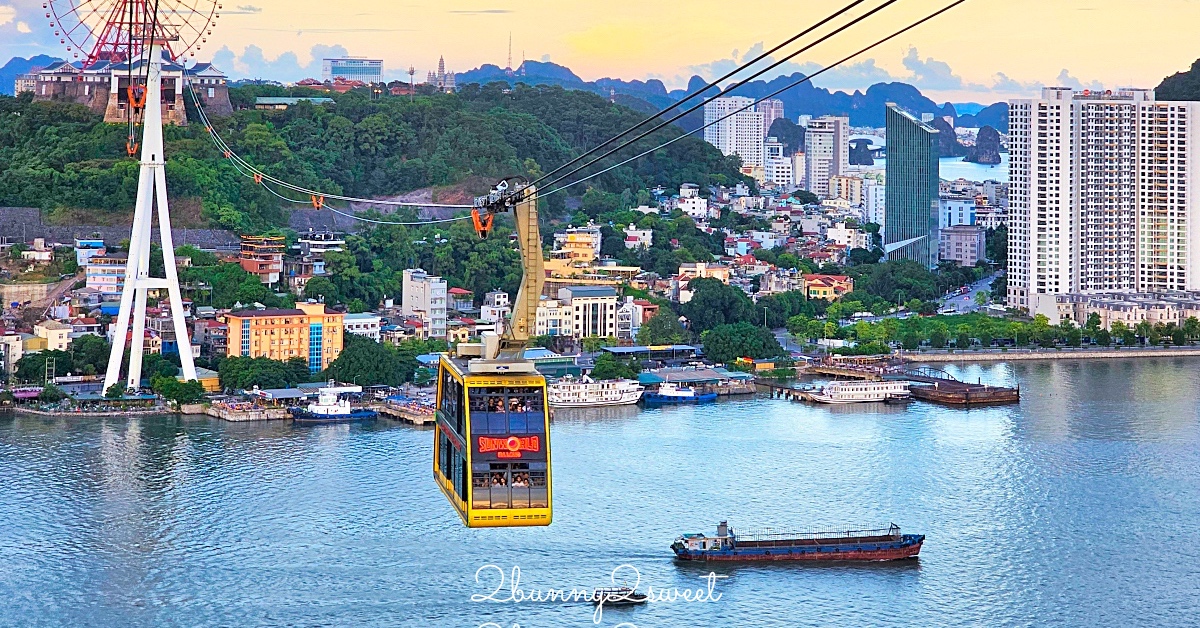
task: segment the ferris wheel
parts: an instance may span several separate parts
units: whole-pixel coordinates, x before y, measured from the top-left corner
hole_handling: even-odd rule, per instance
[[[100,61],[119,62],[138,55],[151,38],[160,41],[173,60],[180,61],[185,57],[193,57],[206,43],[219,16],[221,5],[215,0],[46,0],[42,5],[49,24],[60,43],[75,60],[80,60],[86,68]]]

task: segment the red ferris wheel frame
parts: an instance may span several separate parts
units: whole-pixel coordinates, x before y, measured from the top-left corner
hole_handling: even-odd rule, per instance
[[[157,40],[175,61],[192,56],[205,45],[220,14],[222,6],[217,0],[45,0],[42,6],[56,37],[85,68],[103,60],[116,63],[141,54],[143,47],[152,39]]]

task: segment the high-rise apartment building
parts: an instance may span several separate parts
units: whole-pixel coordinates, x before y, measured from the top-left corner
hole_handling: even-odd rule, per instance
[[[325,82],[340,78],[350,81],[355,80],[370,84],[382,82],[382,60],[359,58],[335,58],[322,60],[322,77]]]
[[[704,139],[727,155],[737,154],[741,159],[743,167],[762,168],[765,160],[764,155],[763,112],[754,110],[752,98],[736,96],[733,97],[715,98],[705,103],[704,114],[706,127],[704,131]]]
[[[430,275],[421,269],[404,269],[402,276],[402,313],[406,316],[418,316],[429,330],[428,336],[432,338],[445,338],[447,331],[447,282],[440,277]]]
[[[829,194],[829,178],[849,171],[849,118],[826,116],[810,120],[806,128],[805,139],[806,166],[805,177],[807,189],[821,198],[827,198]]]
[[[888,146],[886,173],[885,204],[886,208],[885,251],[889,260],[911,259],[929,268],[937,266],[939,237],[939,165],[938,130],[894,104],[888,103],[886,113],[886,127]]]
[[[1056,295],[1200,290],[1200,225],[1194,191],[1200,182],[1195,166],[1198,102],[1156,102],[1152,90],[1081,91],[1065,88],[1046,88],[1039,99],[1010,101],[1011,182],[1010,186],[1008,304],[1057,319]]]
[[[763,137],[769,137],[771,127],[775,120],[785,117],[784,110],[784,104],[781,100],[770,98],[762,101],[755,105],[755,109],[763,114]]]

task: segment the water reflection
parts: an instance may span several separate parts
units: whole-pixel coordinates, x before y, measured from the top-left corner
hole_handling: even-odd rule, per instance
[[[554,420],[555,523],[546,529],[464,529],[430,480],[430,432],[391,422],[297,428],[285,422],[230,424],[201,417],[118,419],[0,417],[0,600],[0,625],[478,625],[485,621],[551,626],[592,626],[589,605],[473,605],[474,571],[483,564],[519,565],[530,584],[600,586],[617,564],[634,564],[655,587],[697,587],[708,570],[724,575],[719,604],[659,604],[605,617],[642,625],[1120,625],[1189,625],[1200,609],[1194,589],[1200,569],[1200,362],[1163,360],[948,365],[961,379],[1022,386],[1021,405],[963,410],[924,403],[818,406],[762,397],[644,410],[631,406],[559,410]],[[668,545],[682,532],[710,532],[722,518],[740,528],[793,525],[806,528],[874,527],[892,522],[928,536],[920,560],[887,565],[706,565],[674,562]]]

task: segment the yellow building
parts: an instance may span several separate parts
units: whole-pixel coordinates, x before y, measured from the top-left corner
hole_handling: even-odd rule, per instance
[[[343,346],[343,314],[328,309],[322,303],[300,303],[297,309],[271,309],[238,311],[225,315],[225,321],[228,326],[228,338],[227,357],[263,357],[283,361],[296,357],[305,358],[311,372],[315,373],[324,369],[339,355]]]

